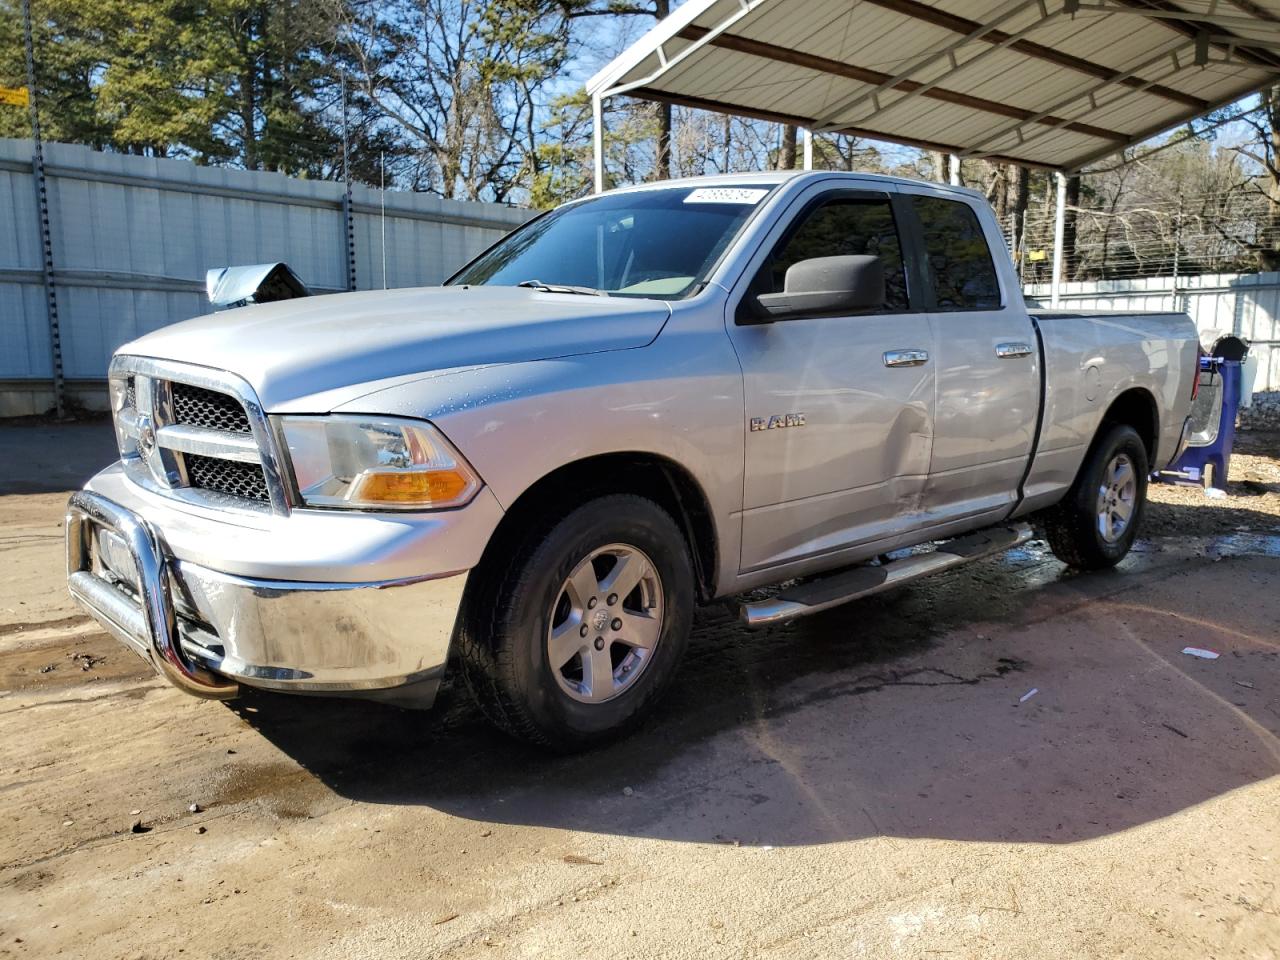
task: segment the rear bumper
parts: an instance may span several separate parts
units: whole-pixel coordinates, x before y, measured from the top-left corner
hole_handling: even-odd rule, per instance
[[[68,582],[72,595],[110,632],[149,662],[162,676],[191,695],[219,699],[235,696],[239,685],[303,693],[365,696],[429,707],[445,667],[468,573],[363,582],[332,582],[265,579],[221,572],[197,563],[172,557],[161,532],[129,508],[94,491],[81,491],[69,501],[66,522]]]

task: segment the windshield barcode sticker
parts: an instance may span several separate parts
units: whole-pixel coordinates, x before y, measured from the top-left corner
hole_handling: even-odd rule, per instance
[[[732,188],[697,188],[684,198],[684,203],[711,203],[755,205],[768,194],[768,189]]]

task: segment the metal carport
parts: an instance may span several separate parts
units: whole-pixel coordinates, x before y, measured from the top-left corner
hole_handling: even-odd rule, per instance
[[[1058,236],[1053,277],[1060,279],[1065,174],[1236,101],[1280,79],[1280,0],[931,0],[688,0],[588,81],[594,116],[594,179],[597,192],[604,188],[603,99],[624,95],[796,125],[804,129],[808,165],[812,131],[845,133],[943,151],[957,157],[1015,162],[1058,171]]]

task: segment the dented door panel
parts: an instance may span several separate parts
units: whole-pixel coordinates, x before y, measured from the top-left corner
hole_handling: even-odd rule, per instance
[[[744,370],[748,418],[745,461],[742,566],[744,570],[791,561],[906,532],[915,525],[930,456],[934,395],[934,369],[930,362],[908,367],[886,367],[884,353],[902,349],[933,349],[932,329],[927,315],[907,315],[816,318],[732,329],[732,336]]]

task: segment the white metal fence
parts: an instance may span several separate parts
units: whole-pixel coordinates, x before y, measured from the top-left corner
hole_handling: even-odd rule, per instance
[[[1068,282],[1062,284],[1060,308],[1065,309],[1142,310],[1186,310],[1201,332],[1223,331],[1247,338],[1259,360],[1255,391],[1280,390],[1280,273],[1255,273],[1250,274],[1212,274],[1178,277],[1175,289],[1169,277],[1139,278],[1104,281]],[[1050,283],[1033,283],[1024,287],[1027,296],[1047,304],[1050,296]]]
[[[353,273],[356,289],[412,286],[436,283],[531,215],[531,211],[498,205],[445,200],[426,194],[380,191],[354,185],[348,234],[341,183],[293,179],[282,175],[197,166],[189,162],[100,153],[81,146],[49,144],[45,150],[54,282],[65,376],[69,382],[103,379],[110,354],[121,343],[171,322],[209,311],[204,294],[204,274],[211,267],[285,260],[314,291],[348,290]],[[0,139],[0,414],[43,411],[52,376],[50,335],[30,141]]]

